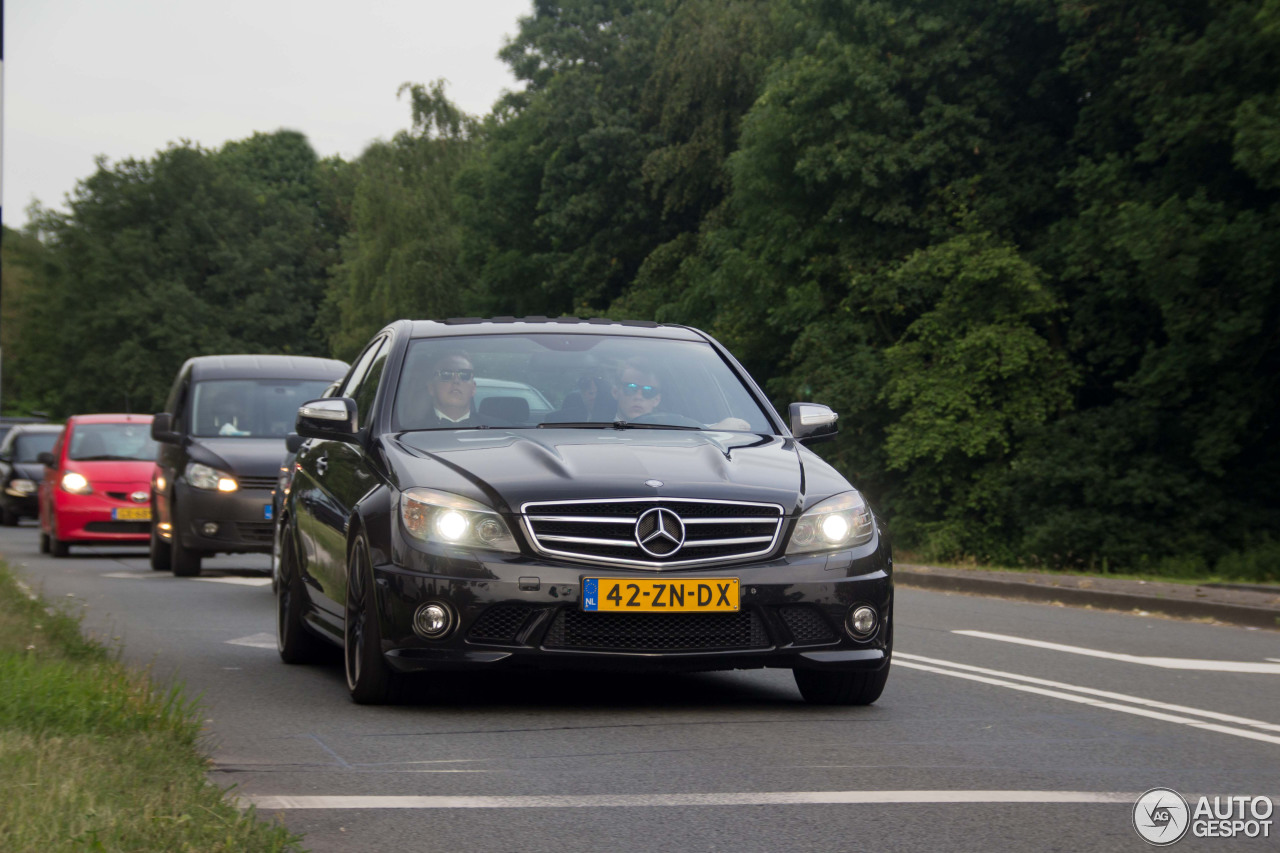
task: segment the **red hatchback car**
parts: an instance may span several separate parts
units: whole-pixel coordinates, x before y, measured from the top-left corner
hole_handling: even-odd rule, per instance
[[[41,533],[41,552],[66,557],[70,544],[150,542],[150,485],[158,447],[150,437],[151,415],[95,414],[71,416],[51,453],[39,455],[46,468],[38,492]]]

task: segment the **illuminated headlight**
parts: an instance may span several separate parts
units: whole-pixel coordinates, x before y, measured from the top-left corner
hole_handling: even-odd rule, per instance
[[[6,490],[9,494],[20,497],[34,494],[37,490],[37,484],[32,480],[20,478],[14,478],[9,484]]]
[[[480,503],[452,494],[417,488],[406,490],[401,497],[401,517],[406,531],[414,537],[423,541],[517,553],[519,549],[506,524],[496,512]]]
[[[874,527],[871,511],[858,491],[851,491],[825,500],[804,513],[796,523],[786,553],[797,554],[829,550],[863,544],[872,538]]]
[[[232,492],[238,490],[238,484],[233,476],[200,463],[191,462],[186,466],[185,475],[188,482],[194,487],[206,490],[224,492]]]
[[[66,471],[60,482],[62,489],[70,493],[83,495],[92,493],[92,488],[89,482],[82,474],[72,471]]]

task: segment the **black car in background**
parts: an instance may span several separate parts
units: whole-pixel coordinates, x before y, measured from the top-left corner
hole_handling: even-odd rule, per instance
[[[271,553],[274,535],[273,490],[276,486],[287,434],[292,430],[299,404],[319,396],[327,386],[345,373],[348,365],[338,360],[280,355],[216,355],[190,358],[179,371],[166,401],[166,411],[154,417],[151,436],[160,444],[152,487],[151,567],[180,576],[199,575],[203,556],[218,553]]]
[[[547,668],[663,670],[790,668],[806,701],[861,705],[877,700],[888,676],[892,644],[892,563],[887,531],[857,489],[804,445],[834,435],[836,414],[823,405],[795,403],[785,424],[741,365],[711,337],[688,327],[610,321],[397,321],[377,334],[331,398],[310,401],[299,410],[297,432],[303,437],[282,511],[277,614],[278,651],[289,664],[314,659],[325,641],[343,647],[348,688],[357,703],[386,702],[405,673],[454,669]],[[477,404],[475,390],[486,379],[535,389],[558,409],[535,412],[523,395],[490,395]],[[572,396],[585,376],[601,386],[590,409]]]
[[[37,490],[45,470],[37,458],[40,453],[51,451],[63,428],[60,424],[30,423],[6,425],[6,433],[0,443],[0,509],[4,526],[15,526],[22,517],[34,518],[38,515]]]

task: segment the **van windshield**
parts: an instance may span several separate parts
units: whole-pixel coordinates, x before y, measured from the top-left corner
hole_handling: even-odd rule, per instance
[[[207,380],[195,383],[191,411],[192,436],[203,437],[283,438],[294,428],[298,408],[302,403],[320,397],[330,380],[263,379]]]

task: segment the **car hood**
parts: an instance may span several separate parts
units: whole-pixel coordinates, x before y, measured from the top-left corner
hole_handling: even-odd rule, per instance
[[[124,486],[148,488],[155,465],[155,461],[145,460],[67,460],[65,469],[80,472],[91,484],[95,483],[100,485],[113,484]]]
[[[660,430],[570,429],[492,430],[404,432],[388,441],[388,457],[401,487],[424,486],[450,491],[480,500],[502,511],[515,512],[527,501],[641,497],[671,497],[768,502],[781,505],[788,514],[852,486],[830,466],[788,438],[728,432]]]
[[[38,482],[43,478],[44,472],[44,466],[39,463],[16,462],[13,465],[12,479],[27,479]]]
[[[188,456],[192,460],[238,476],[260,477],[267,476],[274,477],[278,474],[281,462],[287,451],[284,438],[241,438],[202,438],[194,440],[188,448]]]

